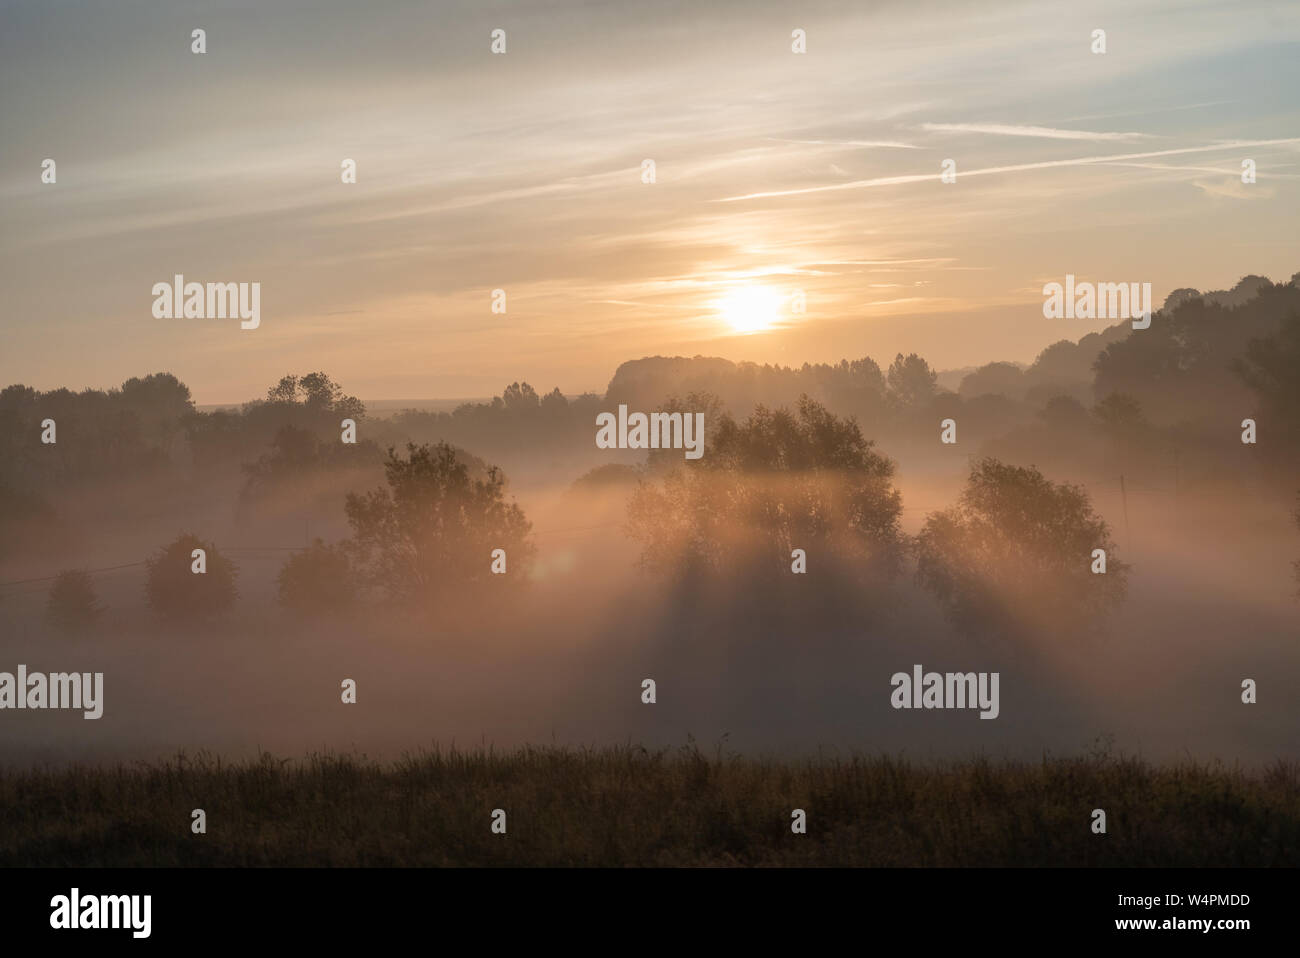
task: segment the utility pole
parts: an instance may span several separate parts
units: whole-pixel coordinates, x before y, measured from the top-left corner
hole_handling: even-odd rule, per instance
[[[1176,529],[1180,528],[1180,466],[1181,450],[1176,447],[1174,451],[1175,465],[1175,525]]]
[[[1131,547],[1131,531],[1128,512],[1125,482],[1123,474],[1120,474],[1120,484],[1126,533],[1126,547]]]

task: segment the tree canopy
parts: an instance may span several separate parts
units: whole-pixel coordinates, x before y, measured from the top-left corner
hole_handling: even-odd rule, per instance
[[[796,412],[759,406],[743,424],[723,413],[707,426],[703,458],[680,464],[641,483],[629,503],[629,532],[642,546],[642,564],[659,571],[683,574],[721,566],[725,558],[749,549],[765,555],[770,570],[789,572],[791,550],[824,547],[857,563],[864,572],[892,575],[899,562],[901,498],[893,483],[894,463],[877,452],[853,419],[840,419],[806,396],[800,398]]]
[[[1049,481],[1034,467],[1017,467],[987,457],[973,464],[966,486],[955,507],[929,515],[917,539],[917,580],[935,595],[958,629],[970,635],[1044,640],[1094,629],[1125,596],[1129,565],[1118,560],[1107,523],[1093,511],[1088,495],[1080,486]],[[1092,572],[1097,548],[1106,552],[1105,574]]]
[[[389,448],[385,465],[386,487],[361,494],[349,493],[344,507],[354,535],[350,545],[356,565],[369,584],[394,599],[423,605],[434,604],[446,593],[485,583],[491,575],[490,563],[493,550],[505,550],[510,582],[526,578],[535,550],[530,539],[531,525],[518,505],[505,499],[505,477],[499,468],[489,466],[481,479],[474,476],[453,447],[445,443],[418,446],[408,443],[405,457]]]

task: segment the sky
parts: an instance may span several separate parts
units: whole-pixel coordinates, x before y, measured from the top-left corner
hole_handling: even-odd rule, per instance
[[[620,362],[648,355],[704,355],[789,365],[918,351],[940,370],[1003,360],[1029,362],[1047,344],[1109,326],[1110,320],[1044,319],[1042,286],[1050,281],[1151,282],[1157,304],[1175,287],[1226,288],[1251,272],[1286,281],[1300,265],[1300,5],[1296,2],[949,3],[581,2],[410,2],[121,0],[111,4],[0,0],[0,384],[102,389],[147,372],[174,372],[203,404],[255,399],[284,374],[324,370],[353,394],[373,399],[487,396],[520,379],[543,391],[602,392]],[[245,331],[236,319],[155,319],[152,287],[180,273],[189,281],[261,283],[261,325]],[[207,53],[191,53],[192,29],[206,30]],[[341,183],[342,160],[356,160],[357,183]],[[56,160],[56,183],[40,182],[44,158]],[[1242,160],[1255,160],[1258,182],[1242,183]],[[491,53],[492,30],[505,30],[506,53]],[[791,52],[793,30],[806,32],[806,54]],[[1094,29],[1105,29],[1106,53],[1092,53]],[[494,289],[505,290],[505,313],[491,311]],[[957,180],[941,182],[941,164],[952,159]],[[654,160],[654,183],[643,182],[643,161]]]

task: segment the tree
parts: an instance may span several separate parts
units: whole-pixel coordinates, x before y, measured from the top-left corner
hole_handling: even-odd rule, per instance
[[[964,398],[972,398],[988,394],[997,394],[1017,399],[1023,392],[1025,376],[1023,370],[1012,362],[992,362],[980,367],[962,379],[958,392]]]
[[[987,457],[973,464],[966,487],[954,508],[929,515],[917,539],[917,582],[936,595],[945,612],[961,632],[978,636],[1004,635],[1020,639],[1044,640],[1094,631],[1125,596],[1129,566],[1117,559],[1107,523],[1093,512],[1087,493],[1076,485],[1051,483],[1034,467],[1015,467]],[[1097,548],[1106,551],[1106,573],[1093,573]]]
[[[540,400],[534,388],[526,382],[522,383],[514,382],[504,390],[502,397],[503,403],[508,411],[530,411],[536,409],[539,405]]]
[[[1131,441],[1141,436],[1150,427],[1143,414],[1141,404],[1129,394],[1113,392],[1095,406],[1092,411],[1107,435],[1118,441]]]
[[[356,598],[355,582],[345,549],[324,544],[318,537],[308,549],[294,554],[285,562],[277,577],[279,602],[288,609],[303,615],[332,613],[341,611],[351,606]]]
[[[84,570],[63,570],[55,579],[48,596],[46,610],[48,620],[59,630],[70,633],[84,631],[96,622],[104,610],[98,602],[90,574]]]
[[[240,494],[241,507],[255,506],[261,496],[309,477],[320,477],[336,470],[374,465],[383,457],[379,447],[371,440],[353,444],[340,443],[336,437],[322,440],[312,431],[289,425],[278,430],[271,444],[271,451],[260,456],[253,462],[242,466],[247,478]]]
[[[232,562],[220,554],[213,544],[204,542],[194,534],[184,533],[147,560],[146,598],[150,607],[162,617],[177,620],[198,621],[214,617],[229,610],[237,597],[235,581],[239,572]],[[194,556],[194,550],[202,549],[205,572],[194,571],[199,559]]]
[[[642,564],[655,571],[686,575],[719,568],[725,558],[746,554],[760,556],[771,571],[789,573],[792,549],[817,549],[821,555],[837,555],[867,575],[883,579],[893,574],[899,562],[901,498],[892,483],[895,464],[875,451],[872,442],[864,438],[855,420],[838,418],[805,395],[800,398],[796,413],[759,406],[742,425],[724,413],[716,418],[702,458],[678,463],[640,483],[629,504],[628,533],[642,545]]]
[[[1158,426],[1189,421],[1218,422],[1225,408],[1239,408],[1251,399],[1247,387],[1232,369],[1244,355],[1248,366],[1251,340],[1273,340],[1280,345],[1285,336],[1279,329],[1289,316],[1300,310],[1300,289],[1289,285],[1274,285],[1259,277],[1244,277],[1231,291],[1218,291],[1178,299],[1172,308],[1159,311],[1148,329],[1128,330],[1123,339],[1110,343],[1095,359],[1094,396],[1099,399],[1113,392],[1128,393],[1140,401],[1149,420]]]
[[[505,549],[509,581],[520,581],[527,575],[535,550],[529,538],[531,525],[518,505],[505,500],[505,475],[495,466],[487,468],[484,479],[472,477],[466,464],[458,460],[456,449],[445,443],[418,446],[408,443],[405,459],[390,448],[384,470],[388,487],[361,494],[349,493],[344,508],[353,531],[352,554],[368,581],[397,600],[433,602],[489,580],[493,550]]]
[[[1083,433],[1090,424],[1087,409],[1076,399],[1070,396],[1058,395],[1049,399],[1039,414],[1039,418],[1052,429],[1066,435]]]
[[[921,409],[930,402],[936,392],[937,373],[931,369],[926,361],[914,352],[905,357],[900,352],[890,366],[886,377],[890,393],[900,407],[907,410]]]
[[[286,375],[276,385],[268,388],[267,401],[271,403],[302,405],[311,414],[328,414],[332,417],[361,419],[365,414],[364,404],[354,396],[344,395],[342,388],[323,372],[313,372],[302,376]]]
[[[7,559],[11,556],[26,551],[29,558],[32,549],[39,543],[46,545],[58,545],[65,539],[68,531],[56,511],[46,498],[38,493],[14,488],[0,476],[0,559]]]
[[[540,400],[540,408],[546,415],[553,419],[560,419],[566,416],[569,410],[569,403],[557,386]]]
[[[712,442],[712,434],[721,422],[724,414],[724,407],[720,398],[710,392],[689,392],[684,399],[674,395],[653,411],[672,415],[691,416],[702,414],[706,436],[700,440]],[[647,450],[646,468],[650,472],[660,472],[676,468],[684,457],[681,450],[668,447]]]
[[[1184,302],[1193,299],[1197,299],[1201,297],[1201,293],[1197,290],[1193,288],[1179,288],[1170,292],[1166,298],[1161,309],[1166,312],[1172,312]]]
[[[117,401],[132,412],[139,421],[142,434],[153,444],[167,447],[180,431],[184,423],[195,411],[189,388],[171,373],[153,373],[142,378],[133,377],[125,381],[116,395]]]
[[[1288,315],[1274,335],[1252,340],[1234,367],[1238,375],[1255,394],[1256,402],[1255,416],[1262,423],[1266,423],[1273,440],[1265,447],[1270,458],[1292,463],[1300,458],[1300,311]]]

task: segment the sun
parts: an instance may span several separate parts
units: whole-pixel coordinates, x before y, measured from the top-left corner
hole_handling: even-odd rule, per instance
[[[730,291],[715,304],[722,317],[737,334],[750,334],[764,331],[773,327],[779,320],[782,298],[776,290],[761,286],[747,286]]]

